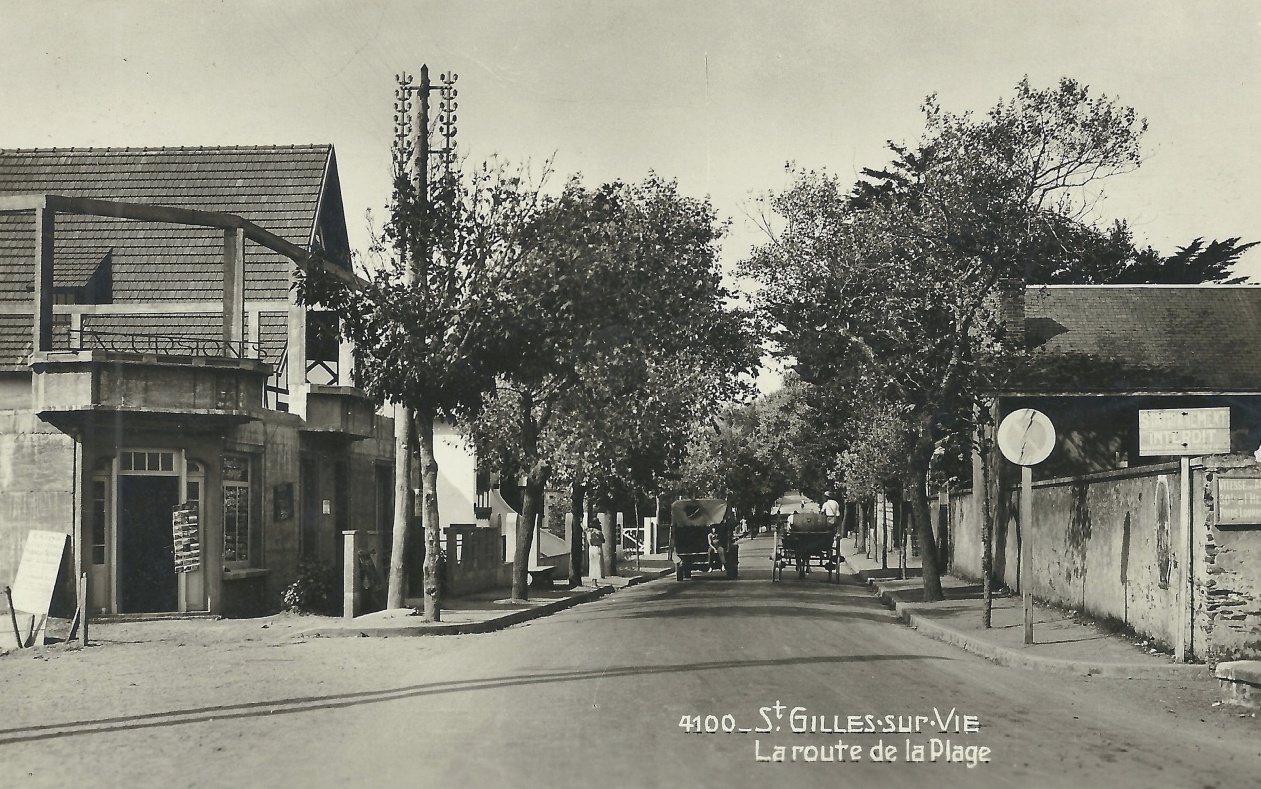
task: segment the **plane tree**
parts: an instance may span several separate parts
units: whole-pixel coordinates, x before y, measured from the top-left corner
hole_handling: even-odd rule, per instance
[[[1035,88],[1023,79],[1010,97],[982,116],[946,112],[932,96],[924,104],[925,128],[915,145],[891,145],[895,159],[881,170],[863,170],[864,180],[853,186],[823,171],[796,170],[793,183],[770,201],[784,228],[742,263],[742,272],[761,283],[755,306],[775,330],[774,339],[814,386],[857,386],[873,392],[902,415],[908,438],[904,462],[913,519],[920,539],[925,601],[941,600],[940,567],[929,520],[926,484],[934,452],[952,433],[968,433],[978,386],[977,373],[1005,350],[994,294],[1002,278],[1022,276],[1027,262],[1052,249],[1067,262],[1078,256],[1073,237],[1055,232],[1064,226],[1083,227],[1102,180],[1140,165],[1139,143],[1147,124],[1131,109],[1068,78],[1049,88]]]
[[[708,202],[681,195],[675,183],[652,174],[641,183],[612,182],[588,189],[576,176],[537,213],[526,233],[526,262],[503,286],[512,296],[507,308],[515,339],[512,352],[519,362],[497,380],[487,399],[497,416],[469,424],[478,455],[498,465],[504,476],[525,478],[524,495],[515,543],[513,597],[523,600],[528,594],[526,572],[534,531],[548,482],[559,470],[570,482],[597,481],[607,503],[614,492],[645,489],[654,476],[672,464],[679,442],[677,425],[697,409],[730,391],[737,374],[755,366],[752,337],[744,315],[729,307],[730,295],[722,285],[716,253],[724,229]]]
[[[447,169],[430,186],[423,201],[409,169],[410,151],[400,146],[394,150],[393,192],[387,220],[372,247],[377,268],[362,271],[359,286],[313,272],[297,282],[297,294],[302,303],[319,305],[339,314],[339,334],[353,342],[356,351],[355,384],[371,395],[398,406],[396,429],[407,450],[399,454],[399,473],[409,489],[411,457],[418,456],[425,557],[423,572],[424,616],[439,621],[442,609],[439,561],[441,530],[439,523],[433,425],[436,419],[466,421],[476,416],[496,379],[520,364],[521,335],[509,308],[509,294],[503,286],[524,265],[532,239],[528,233],[541,206],[542,192],[518,171],[490,163],[465,171]],[[387,607],[403,605],[407,525],[411,511],[407,496],[396,496]]]

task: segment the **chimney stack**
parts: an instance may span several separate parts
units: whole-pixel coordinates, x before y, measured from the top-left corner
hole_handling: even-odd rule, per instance
[[[1006,342],[1019,349],[1025,348],[1025,297],[1026,287],[1023,279],[1015,278],[1005,278],[998,282],[999,318]]]

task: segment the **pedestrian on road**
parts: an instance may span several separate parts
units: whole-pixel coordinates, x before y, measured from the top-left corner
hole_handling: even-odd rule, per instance
[[[840,522],[841,514],[841,505],[836,501],[834,492],[830,490],[825,492],[825,501],[823,505],[822,510],[827,525],[830,530],[835,531]]]
[[[605,539],[598,523],[590,524],[587,530],[589,575],[593,584],[598,586],[598,582],[603,579],[603,548]]]

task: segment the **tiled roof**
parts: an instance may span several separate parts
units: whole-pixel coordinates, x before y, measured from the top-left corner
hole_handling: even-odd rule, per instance
[[[1088,354],[1138,369],[1168,372],[1185,387],[1189,385],[1217,391],[1261,392],[1261,287],[1251,286],[1029,286],[1025,294],[1026,342],[1050,353]],[[1100,388],[1092,382],[1085,389]]]
[[[331,145],[292,146],[0,150],[0,195],[49,194],[190,208],[236,214],[302,248],[309,248],[317,230],[338,248],[345,247],[345,229],[333,150]],[[113,302],[157,300],[211,300],[221,298],[223,234],[221,230],[59,214],[55,231],[55,287],[82,287],[102,268],[107,266]],[[33,276],[33,225],[30,213],[0,215],[0,301],[29,300]],[[287,299],[292,262],[271,251],[247,242],[245,287],[247,299]],[[0,346],[0,362],[7,362],[21,351]]]

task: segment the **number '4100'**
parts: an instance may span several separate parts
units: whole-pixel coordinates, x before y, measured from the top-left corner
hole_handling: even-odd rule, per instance
[[[715,715],[697,716],[683,715],[678,725],[687,733],[702,734],[712,734],[720,732],[729,733],[736,731],[736,723],[733,716],[728,713],[720,717]]]

